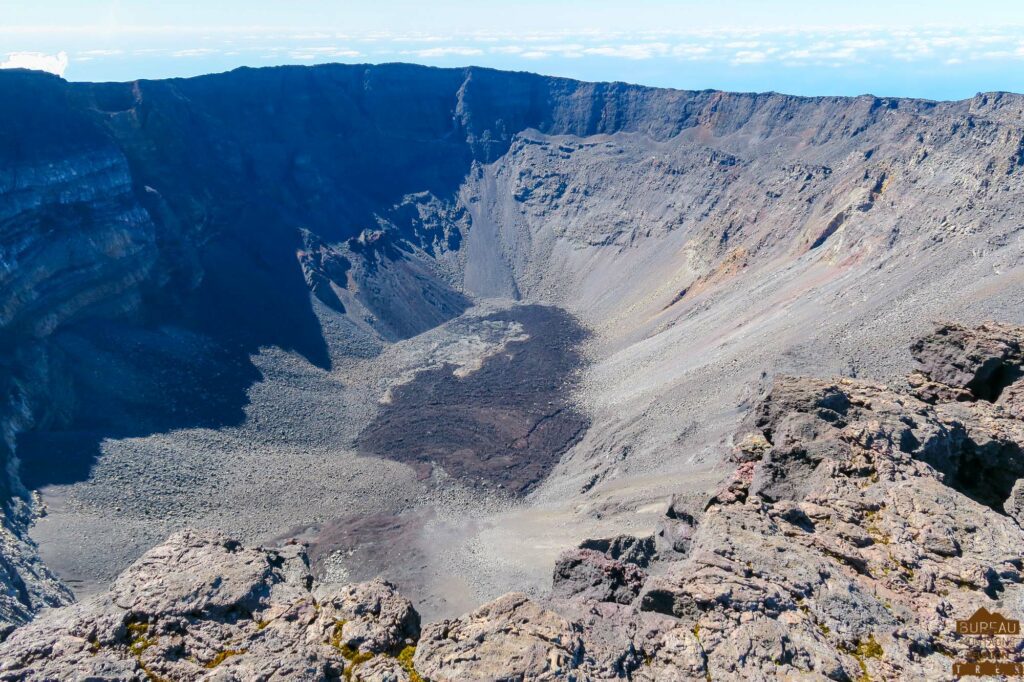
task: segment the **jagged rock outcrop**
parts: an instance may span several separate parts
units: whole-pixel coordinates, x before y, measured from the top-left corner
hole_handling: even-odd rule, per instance
[[[73,601],[73,593],[47,567],[38,556],[35,545],[28,536],[27,528],[31,518],[31,511],[23,500],[17,499],[9,502],[6,509],[6,518],[0,519],[0,605],[0,639],[4,638],[18,626],[27,622],[41,609],[69,604]]]
[[[107,595],[45,614],[0,645],[0,679],[212,679],[494,680],[564,680],[939,679],[949,676],[952,662],[998,654],[1004,661],[1024,661],[1024,643],[1013,639],[992,649],[986,641],[957,633],[954,622],[984,608],[1018,620],[1024,613],[1024,529],[1019,518],[1021,478],[984,485],[973,477],[994,473],[980,466],[986,456],[998,457],[1002,468],[1021,463],[1024,423],[998,402],[944,389],[927,393],[932,402],[868,381],[781,377],[750,413],[736,441],[737,470],[695,515],[679,500],[671,501],[665,520],[688,528],[685,548],[627,536],[585,542],[560,560],[550,600],[508,594],[462,617],[421,626],[411,604],[382,581],[339,587],[314,587],[301,546],[251,550],[221,536],[185,532],[149,552],[118,579]],[[927,378],[948,387],[971,382],[945,365],[960,362],[960,348],[985,348],[1015,373],[1021,362],[987,342],[994,325],[928,337],[933,348]],[[1020,339],[1024,329],[1000,326],[1001,338]]]
[[[379,580],[332,590],[315,591],[304,551],[296,544],[273,550],[245,548],[221,535],[188,531],[176,535],[143,556],[101,597],[49,613],[15,632],[2,646],[0,680],[104,679],[109,680],[320,680],[329,679],[410,680],[412,649],[419,636],[419,617],[408,601],[397,594],[392,585]]]
[[[631,603],[635,598],[648,575],[634,563],[617,560],[603,553],[587,549],[578,549],[566,552],[561,555],[555,565],[553,583],[553,591],[556,596],[567,598],[577,596],[590,600],[623,603]]]
[[[415,657],[416,668],[427,680],[542,680],[573,679],[573,672],[580,667],[584,652],[582,628],[550,610],[545,609],[521,594],[513,593],[500,598],[459,619],[432,624],[426,627]]]
[[[982,654],[978,642],[956,634],[954,621],[984,607],[1019,618],[1024,604],[1024,530],[1009,514],[1015,503],[1012,491],[1023,473],[1024,424],[985,394],[972,393],[980,368],[996,366],[1007,376],[1019,376],[1021,358],[1010,351],[1022,336],[1020,327],[985,325],[975,330],[945,327],[913,346],[932,389],[926,394],[930,402],[865,381],[780,378],[747,419],[737,450],[738,470],[711,499],[694,532],[688,557],[647,582],[640,607],[677,616],[693,636],[680,635],[693,649],[685,659],[694,671],[720,680],[783,675],[836,679],[940,678],[949,675],[952,659],[969,660]],[[651,672],[657,680],[677,675],[676,662],[665,664],[654,646]],[[1024,651],[1015,643],[1004,654],[1019,662]]]
[[[1017,381],[1021,376],[1021,367],[1024,362],[1024,350],[1019,329],[1011,325],[988,323],[972,329],[955,324],[943,324],[935,332],[916,341],[911,349],[918,366],[918,370],[911,374],[909,380],[916,396],[929,403],[985,400],[996,403],[1005,389],[1014,387],[1009,396],[1016,397],[1021,388]]]
[[[563,552],[555,564],[553,580],[553,595],[560,598],[570,598],[575,597],[590,601],[623,603],[628,604],[634,600],[647,577],[647,573],[642,569],[647,568],[655,554],[655,540],[653,536],[642,538],[627,536],[617,536],[613,538],[585,540],[578,548]]]
[[[688,554],[690,548],[696,523],[694,513],[687,509],[684,501],[673,498],[670,501],[665,513],[665,517],[662,521],[656,535],[656,545],[662,553],[670,551],[682,555]]]
[[[589,550],[601,553],[612,559],[626,563],[634,564],[645,569],[650,563],[655,554],[655,540],[653,536],[637,537],[622,535],[610,538],[589,539],[582,542],[578,548],[582,550]]]

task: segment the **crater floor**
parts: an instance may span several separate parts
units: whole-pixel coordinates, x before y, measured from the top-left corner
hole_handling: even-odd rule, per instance
[[[520,535],[514,526],[542,522],[523,513],[524,494],[537,485],[590,424],[576,396],[585,331],[570,315],[555,307],[489,301],[438,328],[408,340],[376,348],[378,355],[360,359],[353,351],[364,339],[336,313],[321,307],[335,361],[331,370],[320,369],[296,354],[269,347],[253,358],[263,377],[250,390],[244,423],[219,429],[185,428],[139,438],[110,438],[102,442],[99,457],[85,481],[49,484],[40,489],[47,513],[31,529],[44,560],[82,597],[101,590],[140,554],[178,528],[193,527],[223,531],[253,542],[280,543],[294,537],[307,541],[316,570],[329,580],[343,581],[382,574],[397,582],[431,615],[453,615],[516,584],[542,590],[557,552],[574,543],[578,533],[547,514],[544,548],[497,540],[498,552],[480,550],[480,534]],[[535,571],[537,580],[520,580]]]

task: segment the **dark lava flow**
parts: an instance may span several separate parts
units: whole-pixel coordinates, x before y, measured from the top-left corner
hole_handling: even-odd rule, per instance
[[[406,462],[428,473],[431,465],[440,466],[448,474],[466,482],[497,485],[521,495],[541,480],[566,450],[579,440],[590,424],[586,416],[574,409],[570,401],[581,359],[577,347],[587,334],[571,315],[557,307],[530,305],[513,308],[488,316],[488,320],[520,322],[529,339],[507,343],[506,350],[485,360],[481,368],[462,378],[453,375],[454,366],[448,365],[419,373],[413,381],[394,390],[392,400],[357,438],[356,447],[360,453]]]

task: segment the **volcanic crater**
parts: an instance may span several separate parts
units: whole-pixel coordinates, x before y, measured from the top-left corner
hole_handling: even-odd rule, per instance
[[[1024,322],[1024,173],[1020,164],[1024,97],[992,92],[959,102],[670,90],[469,68],[445,69],[391,64],[244,69],[197,78],[94,84],[23,71],[0,72],[0,407],[0,491],[6,501],[0,545],[0,622],[17,626],[42,608],[105,590],[116,575],[150,548],[185,527],[226,533],[248,544],[309,541],[319,577],[336,582],[372,571],[393,578],[426,617],[450,617],[513,589],[544,593],[559,554],[586,539],[653,532],[670,497],[698,509],[733,467],[721,457],[744,414],[777,375],[847,376],[899,385],[912,364],[911,342],[938,320]],[[974,386],[983,400],[1006,400],[1020,365],[998,361]],[[958,468],[961,488],[993,508],[1005,503],[1010,476],[984,484]],[[979,441],[972,453],[988,462],[1019,458],[1019,450]]]

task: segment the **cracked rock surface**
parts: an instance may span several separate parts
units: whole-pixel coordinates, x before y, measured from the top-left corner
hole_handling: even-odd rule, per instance
[[[984,325],[975,329],[945,326],[913,346],[919,365],[909,392],[855,379],[779,378],[753,406],[734,440],[735,469],[699,509],[673,497],[656,536],[588,540],[563,555],[556,568],[552,594],[543,600],[509,593],[463,616],[423,625],[411,604],[383,580],[344,586],[314,585],[302,545],[254,550],[218,534],[179,533],[143,556],[102,597],[45,613],[0,644],[0,679],[209,680],[333,679],[410,681],[499,680],[852,680],[941,679],[949,676],[952,662],[995,657],[1014,662],[1024,661],[1024,644],[1018,638],[997,641],[958,634],[954,623],[983,608],[1015,620],[1024,616],[1024,530],[1021,523],[1024,423],[1019,414],[1022,327]]]
[[[305,553],[297,544],[274,550],[246,548],[220,534],[187,531],[176,534],[143,556],[117,579],[109,593],[64,609],[53,611],[15,632],[3,645],[0,680],[100,679],[111,680],[303,680],[341,679],[345,669],[360,668],[355,680],[409,680],[400,658],[403,649],[419,637],[419,618],[409,601],[397,594],[391,584],[378,580],[315,593]]]

